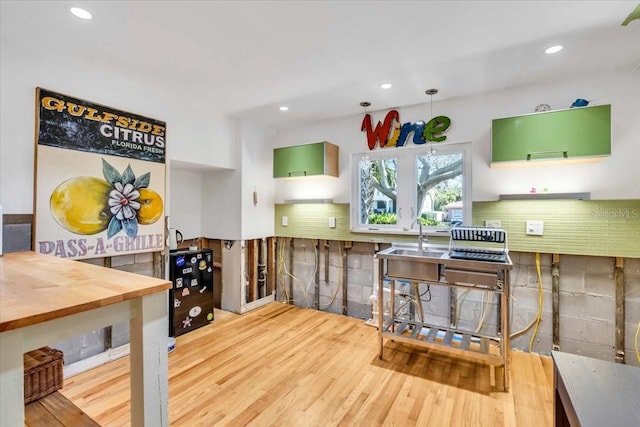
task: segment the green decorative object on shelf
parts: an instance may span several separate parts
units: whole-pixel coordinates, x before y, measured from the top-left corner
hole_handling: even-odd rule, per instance
[[[632,21],[640,19],[640,5],[637,5],[633,11],[629,14],[621,24],[621,26],[626,26]]]
[[[544,112],[492,120],[492,138],[491,167],[535,164],[544,161],[576,162],[595,161],[611,155],[611,105],[584,107]]]
[[[273,171],[274,178],[286,178],[323,175],[338,177],[339,173],[339,151],[338,146],[326,141],[314,143],[287,147],[278,148],[274,148]]]

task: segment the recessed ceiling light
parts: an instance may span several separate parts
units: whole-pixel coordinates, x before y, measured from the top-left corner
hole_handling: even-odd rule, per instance
[[[70,10],[72,14],[79,18],[87,20],[92,19],[92,15],[87,10],[80,8],[76,7],[72,7]]]
[[[286,106],[280,106],[279,109],[281,111],[287,111],[290,109]]]
[[[553,54],[558,52],[562,50],[564,46],[560,45],[555,45],[546,49],[545,52],[547,54]]]
[[[392,84],[390,83],[382,83],[380,86],[381,89],[388,89],[392,87]]]

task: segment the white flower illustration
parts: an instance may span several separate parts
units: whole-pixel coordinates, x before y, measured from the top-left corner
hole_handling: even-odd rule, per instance
[[[108,204],[111,212],[118,220],[129,220],[135,218],[137,213],[141,206],[136,200],[140,197],[140,193],[132,184],[128,183],[123,186],[121,182],[116,182],[112,185],[116,188],[110,191]]]

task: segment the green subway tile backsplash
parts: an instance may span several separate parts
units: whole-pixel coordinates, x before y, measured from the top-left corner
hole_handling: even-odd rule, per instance
[[[482,225],[486,219],[498,219],[508,232],[509,249],[519,251],[604,256],[612,256],[640,258],[640,200],[515,200],[511,201],[473,202],[473,224]],[[525,235],[526,220],[544,220],[544,236]]]
[[[502,227],[507,230],[509,249],[514,251],[640,258],[640,200],[504,200],[506,201],[473,202],[473,225],[483,225],[486,219],[500,220]],[[275,209],[275,235],[281,237],[289,237],[388,243],[402,241],[414,242],[417,238],[413,235],[352,233],[349,229],[349,204],[276,204]],[[525,235],[526,220],[544,220],[544,236]],[[328,217],[336,217],[336,229],[329,228]],[[433,237],[430,241],[438,243],[447,243],[449,239]],[[288,216],[287,227],[281,225],[282,216]]]
[[[395,242],[417,242],[416,235],[351,233],[349,223],[349,204],[328,204],[303,203],[299,204],[275,204],[275,236],[280,237],[288,237],[366,242],[390,243]],[[435,237],[429,241],[436,243],[448,243],[448,239]],[[336,217],[336,228],[329,228],[329,217]],[[288,226],[282,226],[282,216],[288,217]]]

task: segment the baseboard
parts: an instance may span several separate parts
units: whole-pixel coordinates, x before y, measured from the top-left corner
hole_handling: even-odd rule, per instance
[[[127,344],[108,350],[104,352],[65,366],[63,368],[63,378],[68,378],[82,373],[105,364],[129,355],[130,351],[130,346],[127,342]]]
[[[240,309],[240,314],[243,314],[250,311],[275,301],[275,296],[276,295],[272,294],[257,300],[256,300],[246,304],[243,304]]]

